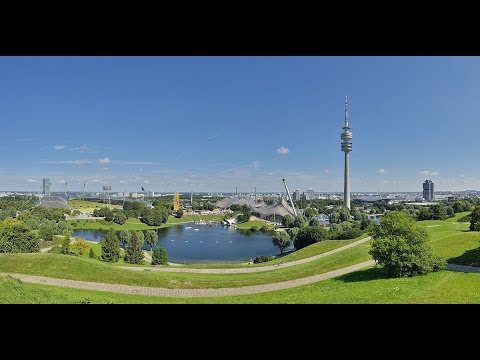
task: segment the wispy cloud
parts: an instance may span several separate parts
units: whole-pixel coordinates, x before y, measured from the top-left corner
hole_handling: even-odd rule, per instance
[[[108,164],[112,161],[107,157],[103,157],[105,158],[98,159],[98,162],[101,164]]]
[[[30,179],[25,180],[30,183],[35,183],[40,181],[34,179],[28,178]]]
[[[74,147],[67,149],[73,152],[85,153],[90,152],[99,152],[100,150],[99,148],[95,146],[91,146],[84,144],[83,145],[76,147]]]
[[[323,174],[329,174],[329,170],[328,169],[324,169],[326,170],[323,170]]]
[[[53,149],[57,151],[61,150],[64,150],[66,147],[66,145],[54,145]]]
[[[289,153],[290,152],[289,148],[282,146],[280,147],[276,150],[278,154],[283,155],[285,155]]]
[[[378,170],[377,173],[381,174],[382,175],[386,173],[386,170],[382,168]]]
[[[115,164],[126,165],[157,165],[161,164],[159,162],[143,161],[126,161],[119,160],[115,161],[113,161],[111,162]]]
[[[440,173],[436,171],[422,170],[424,171],[420,171],[419,174],[422,175],[426,176],[427,175],[434,176],[438,176],[439,174]]]
[[[127,182],[128,181],[120,180],[119,183],[121,183],[126,184]]]
[[[144,180],[145,185],[146,184],[150,184],[150,181],[148,180]]]

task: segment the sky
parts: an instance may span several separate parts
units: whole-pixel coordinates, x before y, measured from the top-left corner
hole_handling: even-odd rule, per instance
[[[264,192],[284,192],[283,177],[291,191],[343,192],[343,155],[340,149],[346,94],[348,99],[353,148],[350,154],[351,192],[381,192],[422,191],[422,181],[432,179],[436,191],[457,191],[480,188],[480,166],[477,136],[480,131],[480,57],[279,57],[0,57],[0,190],[40,191],[43,178],[50,178],[52,191],[83,190],[100,192],[103,185],[110,185],[113,192],[150,190],[160,192],[234,192],[237,186],[239,193]]]

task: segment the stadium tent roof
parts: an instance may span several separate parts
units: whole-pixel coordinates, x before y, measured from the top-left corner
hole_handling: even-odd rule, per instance
[[[230,198],[223,199],[214,204],[218,207],[224,209],[229,207],[234,204],[243,205],[249,206],[252,211],[261,215],[264,216],[276,215],[284,217],[285,215],[289,214],[293,216],[294,213],[292,208],[283,197],[279,198],[278,202],[268,207],[264,202],[255,204],[254,199],[248,198],[242,198],[232,197]]]

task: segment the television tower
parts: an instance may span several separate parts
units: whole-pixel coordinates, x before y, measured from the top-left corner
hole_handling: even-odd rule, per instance
[[[346,95],[345,102],[345,123],[343,128],[344,130],[341,134],[341,138],[343,141],[341,144],[341,149],[345,154],[345,159],[344,182],[344,206],[350,210],[350,194],[349,171],[349,154],[352,149],[352,133],[349,131],[350,129],[348,121],[348,99]]]

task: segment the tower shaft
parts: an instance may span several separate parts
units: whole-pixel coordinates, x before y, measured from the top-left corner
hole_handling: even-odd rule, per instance
[[[349,153],[345,151],[345,160],[344,181],[344,206],[349,209],[350,209],[350,194],[349,173]]]

